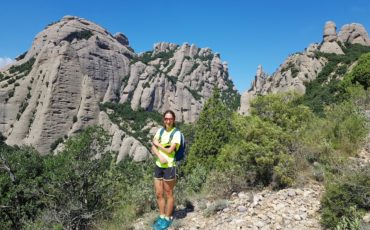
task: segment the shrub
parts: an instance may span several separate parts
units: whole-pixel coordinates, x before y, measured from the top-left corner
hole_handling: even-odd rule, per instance
[[[150,147],[149,144],[150,141],[148,137],[148,129],[143,130],[148,121],[154,121],[161,125],[162,119],[162,115],[155,111],[148,111],[140,108],[136,111],[134,111],[129,103],[117,104],[119,103],[106,102],[108,103],[100,104],[100,109],[105,112],[107,109],[111,109],[115,112],[112,113],[108,113],[110,119],[115,123],[123,130],[140,141],[144,145],[148,148]]]
[[[336,226],[335,229],[338,230],[348,230],[346,229],[355,230],[360,230],[364,228],[361,228],[361,224],[362,220],[361,221],[362,213],[358,211],[355,207],[351,206],[350,209],[351,217],[342,216],[342,217],[339,222]]]
[[[237,167],[227,171],[217,170],[213,170],[209,172],[205,183],[202,191],[209,196],[216,198],[226,198],[230,196],[234,192],[238,192],[249,188],[251,183],[248,183],[255,179],[255,175],[246,174],[238,165]]]
[[[284,130],[289,130],[293,132],[296,132],[305,128],[305,127],[310,121],[313,117],[311,110],[306,106],[298,104],[301,99],[298,94],[290,93],[286,93],[284,94],[271,94],[263,96],[258,96],[251,104],[251,114],[258,116],[263,120],[271,122],[282,128]]]
[[[25,73],[22,75],[26,76],[31,70],[34,63],[36,59],[33,57],[26,62],[20,65],[16,66],[14,66],[14,65],[9,68],[9,72],[12,73],[18,72],[21,73]]]
[[[71,42],[75,39],[80,40],[84,39],[87,40],[92,36],[93,36],[93,33],[89,30],[84,30],[80,31],[76,31],[72,32],[64,38],[61,40],[69,41],[67,42]]]
[[[7,81],[7,82],[9,85],[14,83],[16,81],[14,80],[16,79],[12,78]]]
[[[328,61],[322,70],[318,75],[316,79],[306,84],[306,92],[303,99],[303,103],[311,108],[316,113],[322,115],[326,105],[343,102],[341,101],[348,99],[344,93],[346,90],[345,88],[357,82],[364,86],[365,90],[369,86],[368,73],[369,59],[370,55],[364,53],[370,52],[370,48],[368,47],[357,44],[352,44],[346,43],[343,47],[344,55],[329,54],[316,52],[317,58],[324,57]],[[351,74],[344,75],[347,67],[349,66],[357,60],[360,62],[356,65]],[[340,81],[337,75],[341,76],[345,75],[343,80],[344,81]],[[347,82],[344,88],[343,82]]]
[[[213,60],[214,56],[215,55],[211,53],[209,54],[203,54],[203,56],[197,55],[199,54],[195,55],[194,59],[198,59],[202,61],[209,61]]]
[[[294,176],[293,159],[287,155],[289,152],[289,147],[293,137],[271,122],[263,121],[258,116],[242,117],[239,115],[233,115],[233,124],[235,132],[232,137],[231,141],[222,148],[220,154],[217,159],[217,168],[223,172],[227,172],[231,170],[238,174],[247,175],[250,185],[268,185],[273,182],[274,185],[281,187],[292,184],[294,180]],[[281,167],[285,167],[284,171]]]
[[[298,141],[298,148],[301,155],[311,163],[318,162],[327,165],[336,164],[346,160],[347,156],[353,156],[362,145],[368,131],[368,127],[366,119],[363,113],[351,102],[344,102],[339,104],[328,106],[325,110],[323,117],[314,117],[300,133]]]
[[[105,197],[111,197],[108,199],[111,210],[106,216],[102,216],[94,222],[103,229],[111,229],[106,226],[110,226],[114,229],[131,229],[131,223],[136,220],[141,215],[155,209],[156,207],[156,203],[155,194],[153,190],[153,163],[151,160],[143,162],[135,162],[128,158],[115,165],[111,165],[109,172],[109,177],[107,181],[107,188],[109,192]]]
[[[186,175],[186,187],[187,191],[189,194],[196,193],[200,192],[203,184],[205,183],[207,177],[208,171],[208,170],[205,165],[198,163],[194,165],[193,164],[193,168],[191,172]]]
[[[364,140],[368,132],[367,123],[366,117],[359,110],[352,102],[344,102],[337,105],[331,106],[326,108],[325,115],[328,122],[331,133],[329,134],[328,138],[333,144],[334,149],[339,151],[346,155],[354,155],[360,147]]]
[[[274,187],[281,188],[289,186],[291,186],[294,184],[296,175],[296,171],[294,159],[291,155],[285,154],[280,154],[278,158],[278,162],[276,166],[274,166],[274,173],[273,177]]]
[[[20,55],[16,58],[17,61],[21,60],[26,56],[27,52],[26,50],[25,52]]]
[[[215,159],[223,145],[229,141],[229,138],[233,130],[230,119],[232,113],[220,99],[220,93],[218,89],[214,89],[213,95],[206,103],[201,113],[195,128],[195,137],[194,142],[190,148],[186,169],[189,174],[198,162],[201,162],[208,169],[212,168]]]
[[[227,86],[227,89],[222,91],[221,94],[221,99],[223,102],[223,103],[227,105],[230,110],[235,111],[239,108],[240,104],[240,99],[241,95],[235,90],[233,81],[227,77],[224,78],[224,79]],[[204,81],[202,84],[204,85]]]
[[[178,80],[179,79],[175,76],[173,76],[165,75],[169,82],[170,82],[174,85],[176,85],[176,83]]]
[[[46,185],[45,180],[46,169],[42,158],[34,149],[26,147],[9,147],[4,144],[0,148],[0,194],[1,192],[0,201],[1,205],[0,212],[0,227],[3,229],[22,229],[25,224],[30,221],[33,221],[40,212],[46,205],[46,198],[44,195]]]
[[[356,222],[359,217],[363,214],[363,211],[370,211],[370,170],[367,168],[356,170],[352,169],[343,170],[343,175],[340,177],[336,176],[329,179],[325,186],[325,192],[321,200],[322,208],[322,224],[328,228],[333,229],[339,226],[347,225]]]
[[[46,159],[46,170],[50,172],[49,177],[49,182],[45,192],[50,194],[48,209],[54,212],[54,215],[50,217],[52,222],[62,223],[64,228],[79,229],[85,229],[89,227],[94,219],[108,215],[112,209],[111,201],[115,191],[112,191],[109,169],[111,165],[114,161],[112,155],[105,150],[108,143],[109,138],[102,128],[96,127],[89,127],[79,135],[71,138],[66,142],[64,150],[57,155]]]
[[[356,65],[353,69],[350,74],[350,78],[351,78],[353,83],[357,82],[361,84],[365,89],[366,90],[370,85],[370,53],[368,53],[363,55],[359,58],[357,65]]]
[[[229,205],[227,200],[221,199],[215,201],[210,205],[203,211],[204,216],[208,217],[215,214],[219,211],[223,210],[224,209]]]

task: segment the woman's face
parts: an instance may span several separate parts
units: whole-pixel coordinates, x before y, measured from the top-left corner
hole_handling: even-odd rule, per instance
[[[168,128],[172,128],[174,124],[174,118],[171,113],[167,113],[166,115],[165,113],[164,119],[164,123],[167,129]]]

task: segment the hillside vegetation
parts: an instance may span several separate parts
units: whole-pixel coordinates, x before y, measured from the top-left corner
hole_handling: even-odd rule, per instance
[[[217,89],[205,105],[197,122],[193,124],[179,125],[188,140],[188,153],[187,160],[179,166],[180,175],[176,188],[177,205],[191,206],[190,198],[196,195],[219,197],[226,197],[235,192],[244,190],[269,187],[279,189],[291,186],[299,186],[314,180],[325,183],[326,191],[322,199],[322,226],[331,229],[360,229],[363,212],[370,211],[370,170],[361,167],[349,168],[349,157],[355,156],[363,145],[369,132],[367,120],[363,112],[368,108],[369,94],[370,56],[365,48],[358,46],[349,47],[345,55],[331,55],[325,56],[329,61],[320,76],[308,85],[306,95],[300,96],[293,93],[268,95],[257,97],[252,103],[251,116],[242,116],[230,109]],[[1,194],[0,221],[0,229],[36,229],[40,228],[57,229],[130,229],[130,224],[139,216],[156,208],[154,192],[152,186],[152,159],[138,164],[128,159],[115,165],[115,153],[107,151],[106,146],[110,137],[100,127],[91,127],[80,134],[68,140],[64,149],[59,155],[42,157],[34,150],[27,147],[8,147],[1,136],[0,161],[0,190]],[[128,105],[116,106],[105,104],[101,108],[113,110],[117,124],[122,121],[125,115],[141,124],[136,127],[141,130],[145,115],[142,111],[126,113]],[[147,140],[146,133],[137,132],[144,144]],[[152,113],[148,119],[159,120],[158,114]],[[130,132],[133,132],[134,125],[129,125]]]

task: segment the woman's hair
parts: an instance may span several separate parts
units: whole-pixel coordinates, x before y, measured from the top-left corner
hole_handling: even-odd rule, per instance
[[[176,118],[175,113],[171,110],[166,110],[163,114],[163,120],[165,117],[165,115],[169,113],[170,114],[171,114],[174,120],[173,125],[173,127],[176,127],[176,121],[175,123]],[[165,124],[163,123],[164,128],[165,126]]]

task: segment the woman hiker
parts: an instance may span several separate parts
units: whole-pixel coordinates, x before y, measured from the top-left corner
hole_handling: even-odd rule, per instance
[[[163,115],[164,126],[156,132],[152,142],[152,147],[151,149],[156,159],[154,173],[154,184],[157,202],[159,210],[159,216],[152,227],[157,230],[167,229],[171,225],[174,206],[174,198],[173,191],[176,181],[176,171],[175,150],[179,148],[181,139],[180,132],[176,132],[172,134],[172,140],[171,137],[171,133],[175,131],[175,113],[168,109]],[[165,193],[166,201],[164,195]]]

